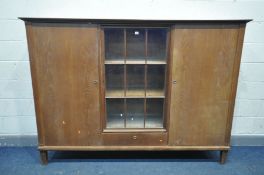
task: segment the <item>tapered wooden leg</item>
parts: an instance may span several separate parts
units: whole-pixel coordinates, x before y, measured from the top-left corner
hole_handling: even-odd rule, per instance
[[[220,153],[220,164],[224,164],[226,161],[227,156],[228,152],[228,150],[221,150]]]
[[[40,150],[40,153],[41,163],[44,165],[48,164],[48,151],[44,150]]]

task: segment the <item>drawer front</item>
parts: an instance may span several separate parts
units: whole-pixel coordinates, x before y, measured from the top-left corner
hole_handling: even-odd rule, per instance
[[[102,134],[103,138],[103,145],[110,145],[129,146],[154,146],[167,145],[167,133],[165,132],[161,133],[104,133]]]

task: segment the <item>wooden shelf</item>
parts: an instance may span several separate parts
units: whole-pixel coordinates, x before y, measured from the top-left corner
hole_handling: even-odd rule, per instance
[[[144,64],[147,62],[143,59],[141,60],[126,60],[126,64]]]
[[[124,90],[106,90],[106,98],[124,98]]]
[[[127,90],[126,92],[126,96],[129,97],[140,97],[144,98],[145,96],[145,92],[143,88],[142,90],[140,89],[138,90]]]
[[[103,133],[124,133],[133,132],[131,133],[136,132],[136,133],[140,132],[144,133],[145,132],[166,132],[166,129],[162,128],[126,128],[122,127],[124,128],[107,128],[103,130]]]
[[[146,96],[150,98],[158,97],[159,98],[165,98],[165,94],[164,90],[147,90],[146,92]]]
[[[152,65],[150,64],[160,65],[158,64],[165,65],[166,63],[166,61],[162,60],[147,60],[147,64]]]
[[[141,64],[156,65],[165,65],[166,63],[166,61],[160,60],[161,61],[157,60],[146,60],[148,61],[142,60],[126,60],[126,62],[123,60],[105,60],[105,64],[109,65],[110,64]]]
[[[152,116],[147,116],[146,126],[144,128],[144,121],[140,120],[134,120],[132,125],[131,123],[129,128],[128,123],[128,118],[126,119],[127,123],[126,125],[127,127],[125,128],[125,122],[124,118],[121,118],[115,117],[115,119],[108,120],[107,123],[107,128],[105,129],[118,129],[116,130],[122,129],[162,129],[163,127],[163,121],[159,121],[161,120]],[[133,126],[135,127],[130,127]]]
[[[124,95],[124,91],[122,90],[106,90],[106,98],[145,98],[145,91],[143,90],[127,90],[126,92],[126,96]],[[146,94],[146,98],[165,98],[164,91],[162,90],[147,90]]]
[[[125,61],[123,60],[105,60],[105,64],[125,64]]]

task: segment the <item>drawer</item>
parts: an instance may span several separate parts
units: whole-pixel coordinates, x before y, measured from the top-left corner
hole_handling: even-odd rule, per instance
[[[161,132],[163,133],[104,133],[102,134],[103,138],[103,145],[110,145],[129,146],[156,146],[167,145],[167,133],[165,132]]]

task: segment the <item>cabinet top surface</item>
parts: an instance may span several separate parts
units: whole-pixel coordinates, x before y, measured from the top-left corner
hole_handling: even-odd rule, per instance
[[[101,24],[110,24],[108,25],[120,24],[166,24],[185,23],[246,23],[250,21],[252,21],[252,19],[220,19],[212,20],[214,19],[189,20],[191,19],[185,20],[167,20],[143,19],[95,19],[75,18],[38,18],[24,17],[20,17],[18,18],[26,22],[43,23],[82,23]]]

